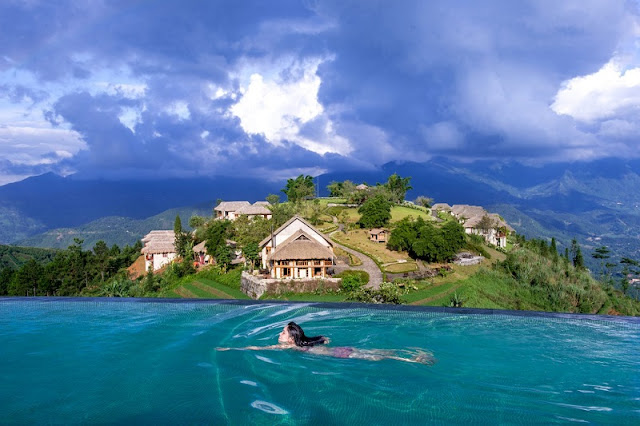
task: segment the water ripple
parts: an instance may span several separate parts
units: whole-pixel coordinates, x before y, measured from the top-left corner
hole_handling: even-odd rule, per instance
[[[251,406],[257,409],[267,413],[281,415],[289,414],[289,412],[273,404],[265,401],[257,400],[253,402],[252,401]]]

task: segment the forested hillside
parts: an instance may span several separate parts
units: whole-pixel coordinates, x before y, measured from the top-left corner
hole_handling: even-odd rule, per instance
[[[17,269],[26,263],[30,260],[33,260],[44,265],[55,257],[57,250],[28,247],[10,246],[0,245],[0,269],[7,267]]]
[[[36,247],[65,248],[72,244],[76,238],[83,240],[83,248],[90,249],[99,241],[104,241],[109,245],[115,244],[119,246],[133,245],[151,230],[172,229],[176,215],[186,218],[196,215],[201,216],[211,216],[213,209],[212,203],[208,203],[197,206],[171,209],[159,214],[142,220],[122,217],[105,217],[75,228],[66,228],[54,229],[17,242],[21,245]]]

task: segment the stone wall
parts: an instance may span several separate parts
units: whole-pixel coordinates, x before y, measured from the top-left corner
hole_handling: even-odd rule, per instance
[[[246,272],[242,272],[241,279],[241,291],[253,299],[257,299],[265,294],[277,295],[288,292],[303,293],[308,293],[313,292],[319,289],[325,289],[338,290],[342,279],[337,278],[311,279],[297,279],[281,280],[268,278],[264,278],[260,276],[254,276]]]

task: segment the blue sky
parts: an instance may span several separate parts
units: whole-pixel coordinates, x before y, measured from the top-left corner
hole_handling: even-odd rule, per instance
[[[530,163],[585,160],[607,157],[638,157],[640,97],[640,14],[637,2],[626,0],[416,1],[262,1],[66,1],[10,0],[0,2],[0,185],[46,172],[111,178],[214,175],[262,176],[273,179],[345,169],[368,169],[390,161],[425,161],[436,155],[465,161],[477,159],[515,160]]]

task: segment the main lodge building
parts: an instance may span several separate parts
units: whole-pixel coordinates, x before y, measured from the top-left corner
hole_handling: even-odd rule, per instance
[[[294,216],[260,243],[262,267],[269,270],[272,278],[280,279],[295,278],[324,278],[328,276],[327,270],[333,266],[335,261],[335,256],[333,252],[333,245],[328,239],[299,216]]]

